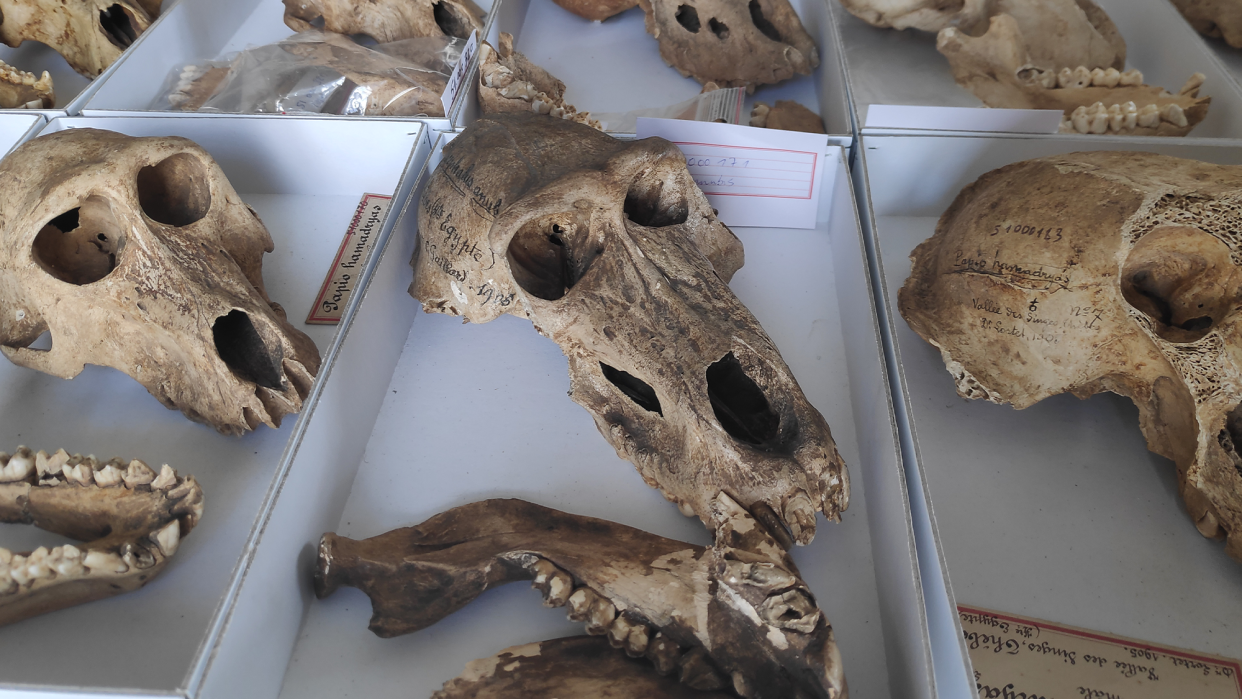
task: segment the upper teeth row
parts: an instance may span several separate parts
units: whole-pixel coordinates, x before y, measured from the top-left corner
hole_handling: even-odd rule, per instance
[[[1110,131],[1121,133],[1131,132],[1137,127],[1156,128],[1162,120],[1183,128],[1189,124],[1183,109],[1175,103],[1170,103],[1160,107],[1155,104],[1149,104],[1140,109],[1131,101],[1120,105],[1116,104],[1106,108],[1102,102],[1097,102],[1089,107],[1079,106],[1063,124],[1080,133],[1087,134],[1103,134]]]
[[[49,90],[52,86],[52,80],[49,72],[43,71],[42,75],[38,78],[32,73],[18,69],[0,60],[0,76],[10,84],[32,86],[37,90],[44,91]]]
[[[1088,69],[1084,65],[1073,69],[1063,68],[1057,73],[1048,72],[1043,75],[1043,86],[1049,88],[1084,88],[1090,86],[1110,87],[1125,86],[1138,86],[1143,85],[1143,75],[1139,70],[1133,69],[1121,72],[1114,68],[1102,69],[1098,68]]]
[[[119,486],[123,483],[129,490],[147,484],[154,490],[167,490],[178,483],[175,471],[166,464],[162,466],[158,475],[142,461],[135,459],[126,464],[119,458],[101,464],[93,455],[83,456],[79,454],[69,455],[63,448],[51,455],[42,450],[34,455],[26,446],[19,446],[14,456],[0,451],[0,483],[27,481],[34,475],[36,484],[48,486],[58,485],[61,481],[85,486],[90,485],[106,488]]]

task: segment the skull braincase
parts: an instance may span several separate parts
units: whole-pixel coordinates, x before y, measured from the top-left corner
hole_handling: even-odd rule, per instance
[[[90,78],[96,77],[119,57],[151,23],[153,18],[140,4],[123,0],[0,0],[0,41],[11,47],[16,47],[26,40],[38,41],[48,45],[60,53],[75,71]]]
[[[988,173],[962,191],[940,220],[936,234],[913,251],[913,271],[899,295],[900,310],[913,329],[940,349],[962,395],[1022,407],[1067,390],[1083,398],[1106,389],[1134,400],[1149,448],[1177,463],[1183,497],[1195,524],[1206,537],[1228,536],[1227,553],[1242,561],[1242,411],[1237,410],[1242,397],[1242,349],[1237,304],[1242,285],[1242,239],[1238,234],[1242,200],[1242,170],[1150,153],[1075,153],[1022,162]],[[1004,322],[1005,332],[982,329],[993,308],[1023,309],[1023,318]],[[1030,212],[1038,212],[1038,227],[1030,226]]]
[[[21,146],[0,163],[0,217],[4,254],[0,256],[0,348],[12,362],[65,378],[76,376],[87,363],[112,367],[131,376],[168,407],[226,433],[241,433],[260,424],[278,425],[284,415],[298,412],[320,363],[313,341],[287,323],[283,309],[266,297],[261,270],[263,253],[273,250],[271,238],[253,210],[244,204],[209,154],[191,141],[177,137],[136,138],[94,129],[73,129],[46,135]],[[46,331],[52,338],[50,351],[29,347]]]
[[[813,536],[816,509],[835,520],[848,501],[848,480],[825,421],[806,399],[770,339],[725,284],[742,262],[742,247],[693,182],[680,151],[662,138],[623,142],[576,123],[532,115],[498,115],[480,119],[450,143],[420,202],[420,240],[411,292],[430,311],[460,315],[471,322],[486,322],[505,312],[531,318],[538,330],[558,343],[569,359],[572,398],[591,412],[605,438],[668,498],[709,522],[711,500],[723,490],[761,517],[781,518],[802,544]]]
[[[289,27],[299,32],[313,29],[321,19],[324,30],[344,34],[364,34],[381,43],[387,43],[409,38],[446,35],[466,39],[475,30],[483,30],[483,11],[471,0],[283,0],[285,5],[284,21]]]

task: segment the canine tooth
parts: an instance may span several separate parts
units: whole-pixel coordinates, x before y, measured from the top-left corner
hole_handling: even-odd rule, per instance
[[[692,506],[689,502],[684,501],[679,503],[678,504],[678,508],[681,514],[687,517],[695,517],[695,513]]]
[[[113,553],[95,550],[88,550],[83,560],[83,565],[92,572],[107,573],[124,573],[128,571],[129,567],[119,556]]]
[[[130,462],[127,470],[124,476],[124,481],[126,486],[131,489],[141,485],[146,485],[151,483],[156,479],[156,474],[142,461],[135,459]]]
[[[1123,126],[1126,131],[1130,131],[1134,130],[1137,124],[1137,117],[1138,111],[1137,107],[1133,101],[1128,101],[1121,106],[1124,118]]]
[[[1137,122],[1139,126],[1147,128],[1153,128],[1158,127],[1160,119],[1159,108],[1154,104],[1148,104],[1138,110],[1137,115]]]
[[[549,579],[547,591],[544,602],[545,606],[550,607],[560,607],[565,604],[573,590],[572,576],[558,569]]]
[[[48,71],[43,71],[43,72],[39,79],[35,84],[36,89],[45,90],[51,87],[52,79]]]
[[[170,557],[175,554],[178,548],[180,539],[180,529],[179,520],[175,519],[157,531],[148,536],[165,557]]]
[[[1206,78],[1204,74],[1196,72],[1189,78],[1179,91],[1178,95],[1187,95],[1193,97],[1197,96],[1198,90],[1203,84]]]
[[[33,100],[24,104],[22,108],[29,109],[38,109],[42,107],[42,100]]]
[[[1070,68],[1066,67],[1061,69],[1057,75],[1057,84],[1059,88],[1068,88],[1073,81],[1073,72]]]
[[[609,599],[597,595],[595,602],[591,606],[589,610],[585,628],[589,635],[602,635],[608,632],[616,618],[616,608]]]
[[[1110,129],[1116,132],[1120,132],[1123,127],[1125,117],[1119,104],[1113,104],[1108,109],[1108,121]]]
[[[665,636],[659,631],[651,640],[647,649],[646,656],[654,665],[659,675],[667,675],[678,668],[681,652],[680,647]]]
[[[1143,84],[1143,75],[1138,69],[1131,69],[1120,74],[1119,84],[1123,86],[1137,86]]]
[[[612,624],[609,628],[606,635],[611,646],[615,648],[622,648],[626,641],[633,626],[628,619],[623,616],[617,616]]]
[[[567,606],[569,610],[567,616],[569,620],[579,622],[587,620],[590,608],[595,601],[596,597],[595,593],[588,588],[582,587],[574,591],[569,597],[567,601]]]
[[[1091,85],[1091,71],[1084,66],[1080,66],[1074,69],[1072,79],[1070,86],[1076,88],[1084,88]]]
[[[681,663],[680,681],[693,688],[705,691],[718,690],[723,689],[727,686],[724,679],[715,669],[707,658],[706,651],[699,647],[695,647],[683,656]]]
[[[649,644],[650,636],[649,628],[644,624],[636,624],[631,629],[627,637],[625,645],[625,652],[630,657],[635,658],[643,656]]]
[[[123,482],[123,471],[110,464],[94,474],[94,478],[97,485],[102,488],[106,488],[118,486]]]
[[[1172,123],[1179,127],[1186,127],[1188,123],[1183,110],[1179,105],[1171,103],[1161,108],[1159,112],[1160,118],[1164,121]]]

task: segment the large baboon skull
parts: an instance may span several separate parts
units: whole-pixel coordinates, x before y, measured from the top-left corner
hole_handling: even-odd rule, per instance
[[[243,202],[209,154],[193,142],[177,137],[137,138],[95,129],[73,129],[46,135],[21,146],[0,163],[0,349],[14,363],[67,379],[78,375],[87,363],[115,368],[133,377],[166,406],[226,433],[240,434],[261,424],[278,425],[284,415],[298,412],[319,367],[319,354],[311,339],[288,324],[283,309],[266,296],[261,271],[263,253],[273,249],[271,238],[253,210]],[[51,335],[51,350],[30,347],[45,331]]]
[[[1182,496],[1199,531],[1209,537],[1228,537],[1226,552],[1242,562],[1242,315],[1242,169],[1145,153],[1099,152],[1050,157],[1017,163],[987,174],[963,190],[940,220],[935,236],[914,250],[912,274],[899,294],[899,310],[915,331],[939,348],[962,396],[1025,407],[1066,390],[1082,398],[1107,389],[1133,399],[1149,449],[1176,462]]]
[[[18,47],[25,39],[45,43],[60,53],[74,70],[87,77],[95,78],[115,61],[153,21],[153,17],[138,3],[127,0],[0,0],[0,41],[11,47]]]
[[[806,399],[770,339],[725,283],[742,264],[742,245],[716,215],[686,169],[684,156],[672,143],[656,138],[625,143],[565,119],[517,114],[482,117],[450,143],[421,200],[413,293],[428,311],[459,315],[472,322],[486,322],[506,312],[530,318],[540,332],[558,343],[569,359],[572,398],[591,412],[600,431],[622,457],[634,462],[646,482],[707,523],[716,494],[724,490],[782,535],[781,520],[800,544],[813,538],[816,509],[835,521],[848,502],[848,479],[825,421]]]

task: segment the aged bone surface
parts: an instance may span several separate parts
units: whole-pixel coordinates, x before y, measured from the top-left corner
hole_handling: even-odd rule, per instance
[[[347,35],[364,34],[382,44],[409,38],[446,35],[466,39],[475,30],[483,30],[483,11],[471,0],[283,0],[285,7],[284,22],[291,28],[299,32],[315,29],[317,20],[322,20],[321,29]]]
[[[485,114],[514,113],[537,113],[570,120],[600,129],[599,122],[591,119],[588,112],[578,112],[574,106],[564,103],[565,84],[515,50],[512,34],[501,32],[498,51],[484,40],[479,47],[479,98],[481,111]]]
[[[845,699],[846,689],[840,657],[831,628],[787,553],[759,522],[725,494],[714,499],[718,523],[714,545],[707,548],[668,539],[608,521],[565,513],[519,500],[490,500],[454,508],[418,525],[358,541],[328,533],[322,537],[314,583],[317,596],[323,598],[342,586],[358,587],[372,599],[373,611],[370,627],[378,636],[389,637],[421,630],[457,611],[491,587],[528,578],[543,594],[546,606],[567,608],[569,619],[584,622],[588,634],[606,636],[611,644],[632,657],[647,657],[661,675],[676,672],[682,682],[698,690],[732,689],[743,697]]]
[[[1242,238],[1238,233],[1242,207],[1242,169],[1145,153],[1074,153],[1016,163],[987,174],[963,190],[938,223],[936,234],[913,251],[913,271],[899,295],[899,308],[912,328],[940,350],[961,395],[1024,408],[1044,398],[1068,391],[1082,398],[1110,390],[1134,400],[1149,449],[1176,462],[1182,497],[1199,531],[1207,537],[1227,537],[1226,552],[1242,562],[1242,410],[1242,326],[1236,305],[1242,286]],[[1010,319],[1004,309],[1018,309],[1022,318]]]
[[[553,0],[561,7],[583,18],[595,21],[602,21],[638,5],[638,0]]]
[[[750,116],[749,125],[754,127],[796,131],[821,134],[826,133],[821,118],[809,109],[794,100],[778,100],[773,107],[761,102],[755,102]]]
[[[193,476],[180,477],[166,464],[158,474],[139,460],[112,459],[102,464],[92,456],[69,455],[62,449],[51,455],[21,447],[12,456],[0,452],[0,522],[28,524],[86,543],[80,546],[68,545],[17,554],[0,547],[0,626],[44,613],[138,589],[160,573],[202,515],[203,493]]]
[[[1242,4],[1236,0],[1170,0],[1197,31],[1211,37],[1221,38],[1234,48],[1242,48]]]
[[[708,523],[716,493],[727,492],[782,536],[781,521],[797,543],[808,543],[814,535],[817,509],[834,521],[848,504],[848,477],[824,419],[805,398],[770,338],[726,285],[744,257],[741,244],[720,221],[686,169],[685,158],[673,144],[657,138],[623,142],[568,120],[517,114],[482,117],[444,148],[444,157],[423,194],[419,211],[420,238],[411,293],[427,311],[459,315],[477,324],[507,313],[531,319],[538,331],[556,341],[569,359],[572,398],[592,414],[600,431],[621,457],[633,462],[646,482],[689,513]]]
[[[52,79],[48,72],[44,71],[41,76],[36,76],[32,73],[20,70],[0,60],[0,109],[36,109],[53,108],[55,104],[55,97]]]
[[[644,659],[635,659],[616,651],[606,638],[598,636],[577,636],[526,644],[505,649],[493,657],[473,661],[467,665],[462,675],[446,683],[443,689],[432,695],[432,699],[547,699],[551,697],[605,697],[609,699],[726,699],[735,695],[730,692],[699,691],[683,684],[671,675],[661,675]]]
[[[226,433],[239,434],[263,424],[276,427],[283,416],[299,411],[319,366],[319,352],[309,338],[289,324],[282,308],[267,297],[262,280],[262,254],[273,249],[271,238],[253,210],[243,202],[209,154],[191,140],[174,137],[135,138],[98,129],[72,129],[37,138],[19,147],[0,163],[0,220],[4,221],[0,276],[0,349],[13,363],[64,378],[76,377],[87,363],[114,368],[133,377],[164,405]],[[51,350],[30,348],[45,331],[51,334]]]
[[[74,70],[87,77],[94,78],[115,61],[152,22],[154,18],[140,4],[124,0],[0,0],[0,41],[16,49],[23,41],[30,40],[46,44],[60,53]]]
[[[787,0],[638,0],[646,15],[645,23],[648,33],[658,40],[661,57],[684,76],[692,77],[702,83],[714,82],[720,87],[749,87],[780,82],[798,75],[809,75],[819,64],[818,48],[803,27],[795,11]]]

